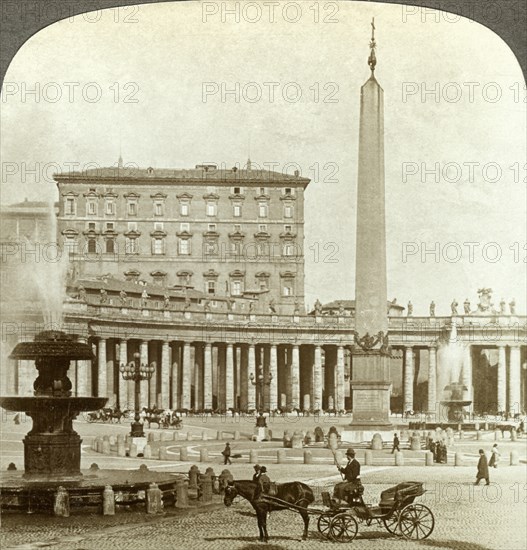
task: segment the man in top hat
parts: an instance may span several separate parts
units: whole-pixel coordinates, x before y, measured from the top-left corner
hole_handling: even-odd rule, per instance
[[[255,472],[252,479],[253,481],[258,482],[259,477],[261,472],[261,467],[259,464],[255,464],[254,467]]]
[[[345,467],[338,466],[339,470],[344,477],[344,481],[340,483],[337,483],[334,489],[334,499],[347,500],[347,497],[354,497],[362,486],[360,479],[360,463],[356,460],[354,448],[347,448],[346,455],[348,461]]]

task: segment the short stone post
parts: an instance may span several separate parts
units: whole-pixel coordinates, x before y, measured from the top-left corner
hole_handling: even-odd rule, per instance
[[[126,451],[125,440],[123,436],[119,435],[117,438],[117,456],[121,457],[125,457],[126,455]]]
[[[192,441],[192,434],[189,430],[189,432],[187,432],[187,438],[186,436],[187,441]]]
[[[331,432],[328,437],[328,445],[330,449],[336,449],[338,446],[338,436],[335,432]]]
[[[152,457],[152,450],[150,445],[148,444],[146,444],[143,450],[143,457],[146,459],[151,459]]]
[[[478,429],[476,432],[476,440],[481,440],[482,436],[482,434],[481,430]]]
[[[201,448],[200,451],[200,462],[208,462],[208,449],[206,448]]]
[[[188,496],[188,482],[183,479],[176,479],[176,507],[181,508],[187,507],[189,505]]]
[[[240,433],[237,429],[234,433],[234,440],[236,441],[240,439]]]
[[[138,454],[137,445],[134,443],[133,442],[130,446],[129,455],[132,458],[136,458]]]
[[[404,457],[403,452],[399,451],[395,451],[395,465],[398,466],[404,466]]]
[[[70,513],[70,507],[69,494],[63,486],[59,486],[55,494],[54,499],[54,515],[61,517],[69,517]]]
[[[208,440],[207,432],[206,431],[202,431],[202,440],[204,441]]]
[[[222,431],[217,431],[217,435],[216,439],[218,440],[222,440]]]
[[[168,452],[166,447],[164,446],[163,446],[159,448],[159,457],[158,455],[159,460],[167,460],[168,458]]]
[[[255,449],[251,449],[250,452],[249,462],[252,464],[254,464],[258,463],[258,451]]]
[[[416,433],[418,432],[414,432],[410,439],[410,450],[414,451],[422,449],[421,448],[421,441],[420,436]]]
[[[299,449],[303,448],[303,436],[302,432],[298,431],[295,431],[291,440],[291,447],[294,448]]]
[[[155,441],[155,436],[154,432],[151,432],[147,434],[147,442],[150,443],[151,443]]]
[[[203,503],[208,503],[212,502],[213,486],[212,476],[206,474],[200,477],[201,485],[201,499]]]
[[[427,451],[425,454],[425,465],[428,466],[433,466],[434,464],[434,456],[432,452],[431,451]]]
[[[115,494],[111,486],[112,485],[106,485],[103,491],[102,510],[102,515],[115,515]],[[123,440],[123,446],[124,444],[124,438]]]
[[[365,459],[364,461],[365,465],[369,466],[373,465],[373,454],[371,450],[366,450],[365,453]]]
[[[513,466],[518,465],[519,463],[519,458],[518,451],[513,450],[513,451],[510,452],[510,465]]]
[[[199,469],[196,465],[192,465],[189,471],[189,488],[196,489],[198,484]]]
[[[305,450],[304,453],[304,464],[312,464],[313,462],[312,452],[309,450]]]
[[[463,454],[459,452],[456,452],[454,456],[454,466],[463,466],[464,464],[463,458]]]
[[[512,428],[510,433],[511,435],[511,441],[517,441],[517,432],[515,428]]]
[[[173,441],[178,441],[179,439],[179,434],[177,430],[176,429],[173,433]]]
[[[285,462],[286,458],[286,454],[284,449],[281,449],[277,450],[277,464],[281,464]]]
[[[377,433],[375,433],[372,438],[371,443],[371,449],[374,450],[382,450],[383,446],[383,443],[381,434]]]
[[[99,447],[102,441],[102,438],[98,436],[93,439],[92,446],[92,450],[99,452]]]
[[[103,439],[101,446],[101,450],[103,454],[108,455],[110,455],[111,451],[111,447],[110,442],[111,441]]]
[[[501,430],[496,429],[494,432],[494,437],[495,441],[501,440],[502,438],[502,434]]]
[[[153,514],[162,513],[163,509],[162,491],[161,490],[156,483],[150,483],[149,487],[146,491],[146,514]]]
[[[187,460],[188,462],[188,447],[184,446],[183,445],[180,449],[180,461],[186,462]]]

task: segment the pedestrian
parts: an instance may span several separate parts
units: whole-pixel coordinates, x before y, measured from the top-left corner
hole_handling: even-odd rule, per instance
[[[229,442],[227,442],[225,448],[222,452],[222,454],[224,457],[224,465],[231,464],[232,464],[231,460],[230,459],[231,454],[231,450]]]
[[[254,482],[258,482],[259,477],[261,473],[261,468],[259,464],[255,464],[254,467],[255,472],[252,479]]]
[[[491,457],[488,466],[491,467],[497,468],[500,460],[500,453],[498,449],[498,443],[494,444],[492,449],[491,452]]]
[[[393,454],[396,451],[400,452],[400,450],[399,446],[400,442],[396,432],[394,435],[393,442],[393,444],[391,453]]]
[[[483,449],[479,449],[479,454],[480,456],[477,467],[477,473],[475,485],[479,485],[480,479],[485,479],[486,485],[490,485],[489,476],[488,461]]]

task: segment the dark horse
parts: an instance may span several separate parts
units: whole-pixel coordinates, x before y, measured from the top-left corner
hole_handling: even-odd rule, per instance
[[[257,483],[249,480],[241,480],[239,481],[230,481],[225,489],[224,505],[230,506],[235,497],[240,496],[248,500],[255,510],[257,518],[261,542],[268,542],[267,523],[266,525],[268,512],[288,509],[287,507],[275,501],[254,498]],[[281,484],[277,484],[277,494],[272,497],[303,508],[306,508],[315,501],[314,495],[310,487],[303,483],[297,481]],[[303,540],[306,540],[308,535],[309,516],[306,510],[297,510],[302,517],[304,522]]]

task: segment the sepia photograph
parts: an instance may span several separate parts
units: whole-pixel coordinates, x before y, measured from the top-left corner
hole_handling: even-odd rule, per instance
[[[372,550],[523,550],[527,544],[527,134],[527,3],[506,0],[464,1],[247,0],[237,1],[1,0],[0,187],[0,549],[52,548],[56,550],[284,550],[350,547]]]

